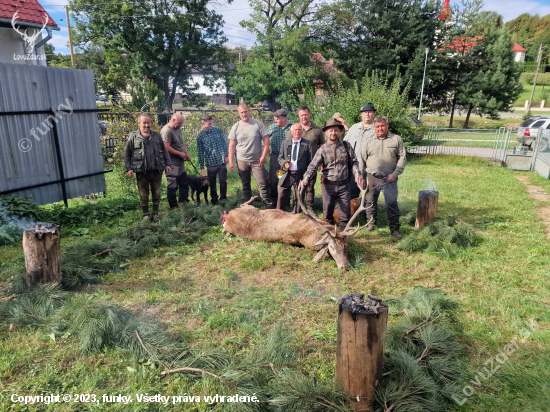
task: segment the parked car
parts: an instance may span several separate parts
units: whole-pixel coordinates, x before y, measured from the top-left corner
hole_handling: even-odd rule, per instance
[[[107,96],[105,95],[101,95],[96,99],[99,101],[107,101],[109,100]]]
[[[533,143],[536,139],[539,128],[542,128],[543,130],[550,129],[550,116],[535,116],[529,119],[528,119],[521,123],[518,129],[516,137],[517,142],[518,142],[525,146],[529,146],[530,148],[534,148]],[[540,151],[548,151],[548,144],[546,139],[543,141],[544,147],[539,147]]]
[[[262,110],[265,111],[272,111],[272,108],[271,103],[270,103],[266,101],[265,100],[262,104]]]

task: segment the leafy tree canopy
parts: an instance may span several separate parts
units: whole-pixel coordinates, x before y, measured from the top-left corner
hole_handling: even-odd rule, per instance
[[[221,75],[219,68],[225,64],[227,57],[223,44],[226,40],[222,33],[223,17],[206,7],[214,2],[210,0],[147,0],[136,2],[93,0],[73,0],[70,6],[75,16],[77,29],[76,42],[83,45],[89,44],[100,47],[104,51],[107,70],[106,78],[117,77],[120,70],[130,70],[131,77],[139,78],[144,75],[155,81],[164,92],[167,107],[171,108],[177,89],[182,89],[184,95],[192,93],[197,87],[190,82],[192,70],[197,70],[213,80]]]

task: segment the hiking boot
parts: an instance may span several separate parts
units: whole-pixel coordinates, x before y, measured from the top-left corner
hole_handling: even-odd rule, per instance
[[[391,231],[391,236],[397,240],[401,240],[403,237],[399,231],[400,230],[395,230]]]
[[[153,223],[156,223],[160,221],[158,213],[152,213],[149,218],[149,221]]]
[[[142,218],[143,221],[149,220],[151,219],[150,214],[151,213],[146,212],[148,213],[143,213]]]
[[[170,206],[170,210],[173,210],[180,209],[180,205],[177,204],[173,206]]]
[[[369,223],[366,227],[366,231],[370,232],[375,230],[375,224],[373,223]]]

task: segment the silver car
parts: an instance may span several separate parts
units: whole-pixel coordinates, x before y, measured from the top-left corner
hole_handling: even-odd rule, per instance
[[[516,140],[523,145],[533,148],[532,144],[536,139],[539,128],[546,129],[550,129],[550,116],[533,116],[535,117],[526,120],[522,123],[520,125],[517,132]],[[545,151],[544,148],[539,148],[539,150]]]

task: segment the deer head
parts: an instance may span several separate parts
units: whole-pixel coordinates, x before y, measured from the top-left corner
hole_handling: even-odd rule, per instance
[[[14,25],[18,15],[18,12],[15,12],[12,18],[11,23],[14,30],[21,35],[26,44],[26,49],[28,54],[32,54],[34,49],[34,45],[36,40],[42,31],[46,26],[49,20],[48,15],[45,15],[45,20],[43,25],[41,29],[36,29],[33,35],[27,35],[27,29],[23,32],[19,30],[20,29]]]
[[[303,200],[304,187],[300,186],[298,200],[303,213],[312,221],[317,225],[317,233],[323,237],[315,244],[322,247],[313,260],[318,263],[329,253],[337,264],[338,268],[345,270],[349,270],[349,261],[347,256],[348,244],[348,238],[356,233],[361,229],[367,226],[369,222],[363,226],[358,226],[352,229],[353,222],[359,216],[361,212],[367,210],[366,203],[366,193],[368,189],[368,182],[366,188],[361,190],[361,201],[360,205],[342,232],[338,231],[335,227],[334,231],[320,223],[316,216],[313,216],[304,205]]]

